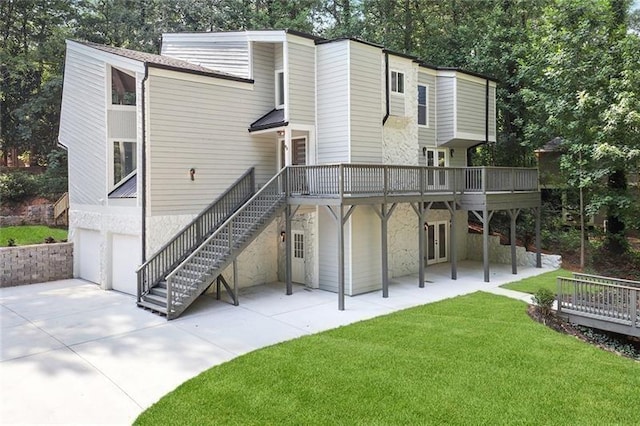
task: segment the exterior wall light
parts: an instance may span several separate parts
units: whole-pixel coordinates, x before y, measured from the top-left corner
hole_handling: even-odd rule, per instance
[[[285,242],[286,240],[286,233],[285,231],[281,231],[280,234],[281,242]]]
[[[195,179],[195,172],[196,172],[195,168],[192,168],[189,170],[190,178],[193,182]]]

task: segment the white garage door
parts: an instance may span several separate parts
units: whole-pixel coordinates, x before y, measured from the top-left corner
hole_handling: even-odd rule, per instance
[[[140,264],[141,253],[141,249],[139,237],[129,235],[117,234],[113,234],[112,243],[112,289],[133,295],[137,295],[137,277],[135,271]]]
[[[77,229],[77,245],[74,245],[74,255],[76,256],[78,264],[78,274],[80,278],[99,284],[100,274],[100,248],[101,240],[100,233],[97,231],[82,229]]]

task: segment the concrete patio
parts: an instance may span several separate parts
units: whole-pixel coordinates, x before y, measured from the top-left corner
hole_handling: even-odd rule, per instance
[[[94,284],[75,279],[0,289],[0,419],[3,424],[63,423],[68,424],[130,424],[141,412],[184,381],[213,366],[262,347],[399,310],[481,290],[528,301],[529,295],[496,288],[502,284],[542,273],[550,270],[521,267],[518,275],[511,275],[511,265],[491,265],[491,283],[484,283],[482,265],[477,262],[459,262],[457,281],[449,279],[449,264],[443,264],[427,268],[425,288],[417,288],[417,275],[391,280],[389,298],[382,298],[380,291],[347,298],[345,311],[337,310],[337,294],[296,286],[292,296],[284,296],[284,284],[276,283],[246,289],[240,292],[240,306],[236,307],[204,295],[181,318],[168,322],[163,318],[137,308],[133,297],[112,291],[102,291]]]

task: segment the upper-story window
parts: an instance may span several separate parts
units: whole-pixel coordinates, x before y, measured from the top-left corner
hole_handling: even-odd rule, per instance
[[[424,85],[418,85],[418,115],[417,119],[418,121],[418,125],[428,127],[429,124],[428,119],[428,101],[429,93],[428,86]]]
[[[281,69],[275,72],[275,98],[276,108],[279,109],[284,108],[285,102],[285,88],[284,73]]]
[[[112,185],[117,186],[132,175],[135,172],[137,163],[136,158],[136,143],[133,141],[112,141],[113,168],[112,172],[113,178]]]
[[[112,105],[136,105],[136,80],[134,76],[115,68],[111,68],[111,91]]]
[[[391,91],[395,93],[404,94],[404,73],[392,70],[391,73]]]

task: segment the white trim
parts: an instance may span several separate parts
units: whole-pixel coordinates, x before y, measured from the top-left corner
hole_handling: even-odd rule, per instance
[[[347,156],[348,162],[352,162],[352,152],[351,111],[351,71],[351,45],[352,41],[351,40],[346,44],[347,54]]]
[[[390,82],[390,94],[398,96],[405,96],[406,90],[406,73],[397,69],[390,69],[390,76],[389,74]],[[402,92],[398,91],[398,83],[399,79],[397,78],[402,74]],[[393,73],[396,73],[396,86],[394,91],[393,81],[392,77]]]
[[[282,50],[284,77],[284,103],[285,101],[284,110],[284,118],[285,122],[288,122],[290,118],[289,109],[290,102],[289,95],[289,89],[290,85],[289,78],[290,71],[289,67],[288,48],[288,43],[284,42],[282,44]]]
[[[274,72],[274,108],[279,109],[285,109],[285,117],[284,122],[288,121],[286,115],[286,85],[287,87],[286,80],[286,74],[283,69],[275,69]],[[279,104],[278,100],[280,91],[279,74],[283,74],[283,95],[284,99],[282,104]]]
[[[162,36],[163,45],[167,42],[172,42],[184,40],[203,42],[239,41],[244,41],[249,42],[253,41],[264,42],[282,42],[286,40],[287,33],[282,30],[266,30],[262,31],[240,31],[218,32],[183,33],[164,33]]]
[[[253,41],[247,43],[248,65],[247,63],[248,71],[248,77],[253,80],[254,76],[253,67],[254,63],[253,56],[253,52],[254,48],[253,45]]]

